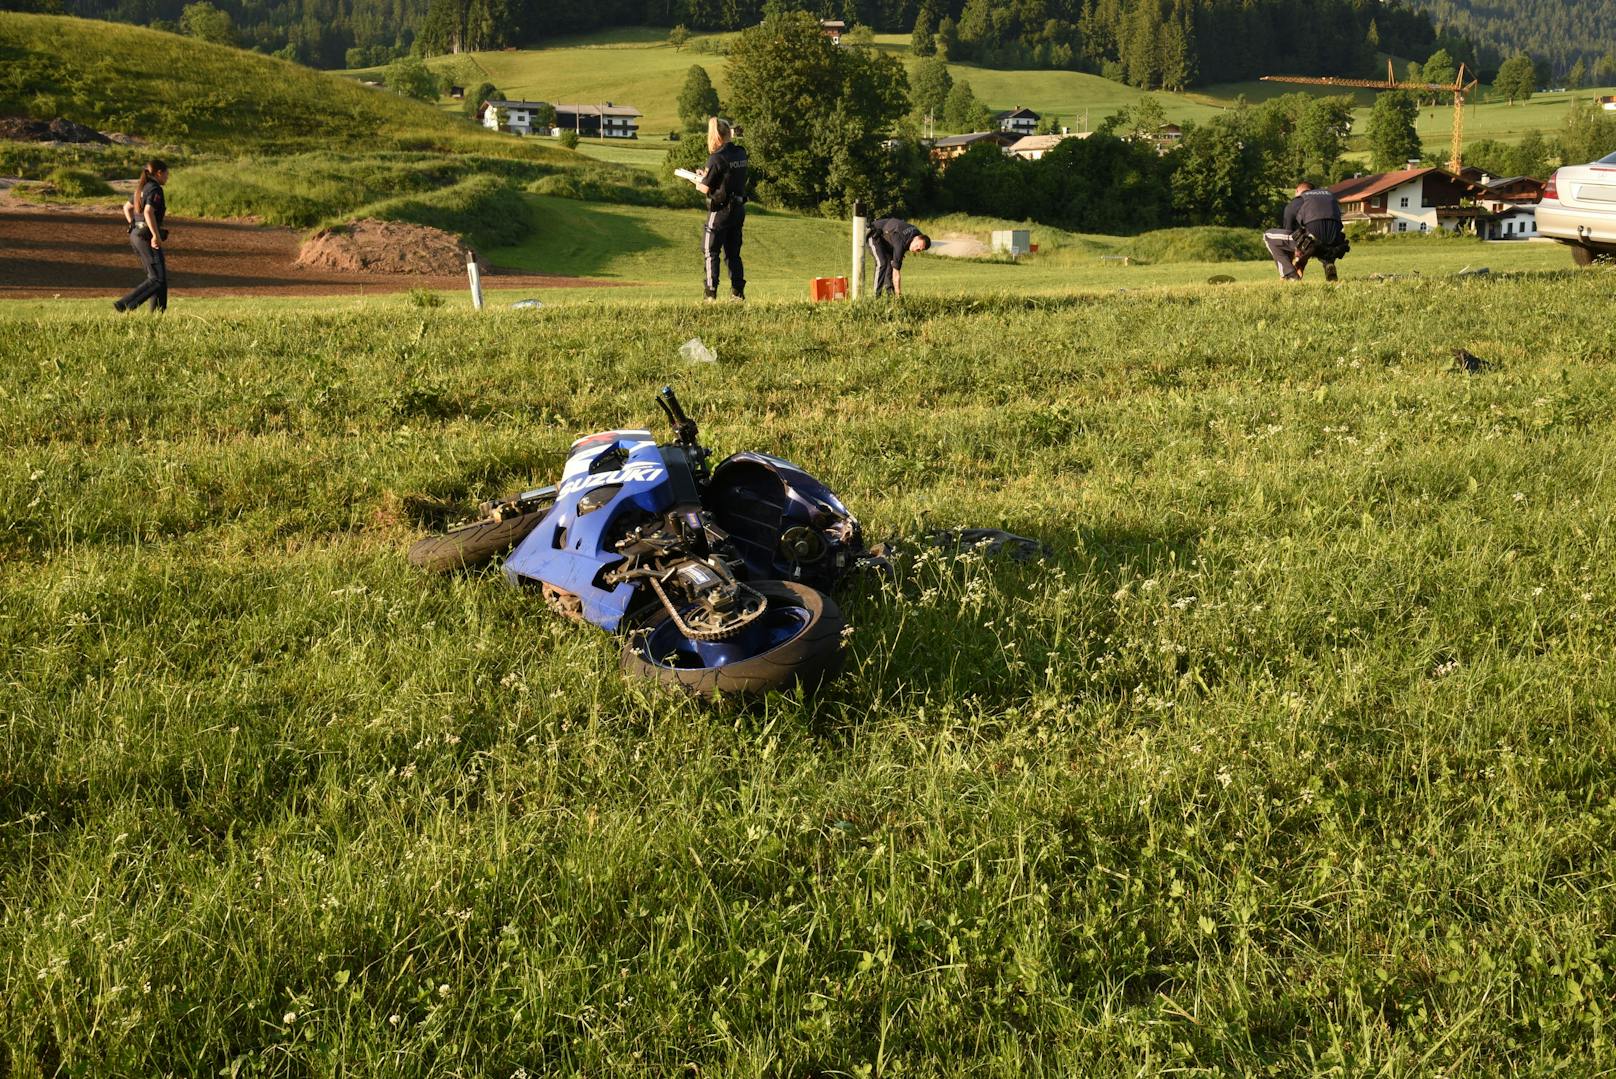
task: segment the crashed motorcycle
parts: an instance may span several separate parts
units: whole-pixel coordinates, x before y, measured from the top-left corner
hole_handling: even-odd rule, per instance
[[[625,672],[704,696],[717,693],[749,695],[800,684],[813,689],[841,667],[845,621],[829,592],[854,569],[877,560],[864,549],[860,523],[823,484],[789,461],[757,452],[737,452],[709,468],[710,451],[698,442],[698,425],[686,414],[670,386],[656,396],[673,429],[673,441],[659,443],[648,430],[613,430],[582,437],[572,444],[558,484],[484,504],[481,518],[413,545],[410,562],[430,571],[452,572],[484,566],[508,551],[502,571],[511,584],[539,591],[554,611],[613,633],[626,633],[621,662]]]

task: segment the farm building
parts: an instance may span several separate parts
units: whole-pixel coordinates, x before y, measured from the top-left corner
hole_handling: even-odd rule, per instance
[[[1027,160],[1038,160],[1064,140],[1071,138],[1087,138],[1090,132],[1065,134],[1031,135],[1023,137],[1010,144],[1005,150],[1005,154]]]
[[[931,145],[930,157],[942,167],[946,167],[947,163],[964,154],[974,146],[987,142],[1003,149],[1015,140],[1001,131],[991,131],[949,136],[935,140]]]
[[[1484,208],[1463,204],[1479,199],[1486,190],[1480,185],[1438,168],[1412,168],[1399,171],[1356,177],[1337,183],[1329,189],[1341,203],[1345,223],[1369,222],[1380,232],[1426,232],[1435,229],[1464,230],[1489,213]]]
[[[556,104],[556,128],[560,131],[574,131],[583,137],[617,138],[632,139],[637,138],[637,120],[643,113],[631,106],[618,106],[609,101],[599,104]]]
[[[847,27],[845,21],[833,19],[822,19],[819,23],[824,34],[831,39],[832,44],[839,45]]]
[[[1029,136],[1034,134],[1041,118],[1039,114],[1027,108],[1019,106],[1015,109],[996,113],[993,118],[995,125],[1000,131],[1017,136]]]
[[[479,107],[478,114],[483,125],[491,130],[504,130],[523,135],[538,134],[557,135],[565,131],[574,131],[583,137],[600,138],[637,138],[637,118],[643,114],[632,106],[617,106],[610,102],[588,105],[558,103],[553,106],[555,118],[553,127],[538,127],[534,119],[548,105],[543,101],[487,100]],[[502,127],[498,116],[502,110],[506,116]]]

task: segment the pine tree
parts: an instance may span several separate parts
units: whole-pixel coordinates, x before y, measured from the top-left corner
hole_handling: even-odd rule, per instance
[[[1415,127],[1418,110],[1412,98],[1400,91],[1389,91],[1377,94],[1368,122],[1368,138],[1373,169],[1388,171],[1405,168],[1408,161],[1420,159],[1422,151]]]
[[[910,97],[916,119],[923,123],[929,118],[933,125],[945,124],[947,100],[954,83],[946,63],[938,57],[928,57],[918,62],[910,74]]]
[[[956,21],[951,16],[945,16],[939,21],[935,39],[936,48],[934,53],[939,57],[945,59],[959,59],[961,55]]]
[[[972,130],[979,117],[981,108],[968,81],[962,80],[953,84],[947,95],[943,112],[943,124],[951,132],[966,132]]]
[[[1586,85],[1588,77],[1587,65],[1580,56],[1574,64],[1567,75],[1566,84],[1567,88],[1574,90],[1581,89]]]
[[[927,0],[921,6],[917,14],[911,38],[911,51],[915,56],[928,57],[935,55],[937,48],[935,29],[937,20],[936,12],[931,0]]]
[[[721,107],[719,97],[706,70],[701,65],[694,65],[689,69],[677,101],[677,110],[683,129],[687,132],[698,132],[705,129],[709,117],[719,115]]]

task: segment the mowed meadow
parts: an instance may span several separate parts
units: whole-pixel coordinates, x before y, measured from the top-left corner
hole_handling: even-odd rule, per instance
[[[418,309],[401,297],[348,312],[252,304],[116,319],[83,305],[0,313],[0,1075],[657,1075],[1588,1074],[1611,1063],[1616,772],[1612,767],[1616,352],[1608,271],[1278,288],[1274,283],[1038,298],[935,296],[892,305],[554,305],[541,311]],[[423,578],[403,561],[431,499],[474,500],[549,479],[578,434],[658,422],[651,395],[671,381],[719,452],[753,447],[796,459],[839,491],[875,537],[906,541],[895,575],[849,586],[846,676],[816,698],[701,705],[622,680],[616,641],[484,576]],[[1048,544],[1042,563],[937,551],[917,541],[930,527],[1002,526]],[[683,364],[677,344],[698,334],[720,352],[717,365]],[[1459,345],[1491,362],[1476,375],[1452,369]]]

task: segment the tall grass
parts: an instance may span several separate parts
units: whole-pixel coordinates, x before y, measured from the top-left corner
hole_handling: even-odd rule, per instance
[[[426,310],[285,314],[247,304],[221,316],[0,315],[0,842],[0,1064],[11,1074],[407,1072],[414,1074],[1589,1074],[1609,1059],[1616,780],[1610,761],[1616,571],[1610,532],[1616,379],[1604,275],[1562,275],[1305,289],[1210,289],[1069,298],[915,297],[902,305],[612,306],[519,312]],[[895,577],[851,586],[847,676],[816,700],[705,708],[623,682],[614,641],[485,576],[425,580],[404,565],[414,495],[474,499],[552,476],[577,433],[656,421],[650,394],[672,380],[718,449],[760,448],[798,459],[843,494],[873,535],[911,538]],[[912,543],[928,526],[994,525],[1043,538],[1055,553],[1043,564],[944,555]],[[695,334],[717,347],[719,365],[684,366],[675,348]],[[1495,365],[1477,377],[1452,372],[1448,349],[1463,343]]]

